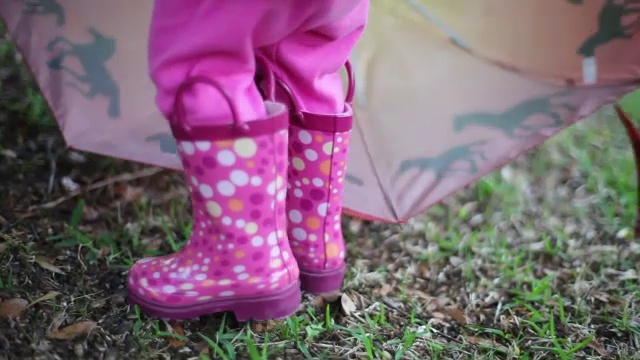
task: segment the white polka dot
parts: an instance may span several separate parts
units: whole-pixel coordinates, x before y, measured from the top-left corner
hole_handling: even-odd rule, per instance
[[[200,294],[196,291],[187,291],[186,294],[186,296],[193,297],[197,296]]]
[[[194,186],[198,186],[199,183],[197,178],[194,176],[191,177],[191,182]]]
[[[239,274],[237,277],[238,280],[245,280],[249,278],[251,276],[247,273],[242,273],[244,274]]]
[[[328,142],[324,144],[322,150],[323,148],[323,152],[328,155],[331,155],[333,150],[333,142]]]
[[[321,203],[323,204],[319,204],[317,208],[317,211],[320,216],[326,216],[328,208],[328,204],[326,203]]]
[[[164,287],[163,285],[162,291],[165,293],[171,294],[175,292],[176,292],[177,289],[174,286],[170,285],[165,285]]]
[[[262,246],[264,242],[264,239],[260,236],[256,236],[251,239],[251,241],[252,245],[256,247]]]
[[[271,249],[271,255],[272,257],[276,257],[276,256],[280,255],[280,249],[276,246]]]
[[[213,298],[210,296],[201,296],[200,298],[199,296],[197,300],[200,301],[205,301],[210,300]]]
[[[199,270],[200,266],[197,264],[196,264],[192,266],[192,270],[195,271]]]
[[[343,141],[342,137],[337,137],[337,142],[341,143]]]
[[[303,130],[298,133],[298,138],[303,144],[307,144],[311,143],[312,139],[312,137],[310,133],[306,131]]]
[[[213,195],[213,189],[207,184],[202,184],[199,186],[199,190],[202,196],[206,199],[211,198]]]
[[[148,285],[148,280],[146,278],[143,278],[139,279],[140,286],[141,284],[143,287],[147,287]]]
[[[211,260],[208,258],[206,258],[202,261],[206,264],[210,263]]]
[[[258,176],[252,176],[250,181],[253,186],[258,186],[262,184],[262,179]]]
[[[197,141],[196,140],[195,145],[198,149],[202,151],[206,151],[210,149],[212,144],[211,143],[210,141]]]
[[[246,269],[246,267],[242,265],[238,265],[234,267],[233,270],[236,273],[241,273],[245,271]]]
[[[267,238],[267,243],[270,245],[276,245],[278,241],[277,242],[278,238],[276,232],[270,232]]]
[[[277,236],[280,238],[284,236],[284,231],[282,230],[278,230],[277,232]]]
[[[222,214],[222,210],[219,204],[215,202],[211,201],[209,201],[206,203],[207,209],[208,211],[211,216],[218,217]]]
[[[276,199],[279,201],[284,201],[286,198],[286,193],[287,195],[286,189],[284,189],[277,192]]]
[[[232,291],[224,291],[220,292],[220,294],[221,297],[226,297],[233,296],[234,294],[234,292]]]
[[[218,182],[216,187],[219,193],[225,196],[232,196],[235,192],[235,187],[230,181],[224,180],[219,182]]]
[[[186,141],[182,141],[180,145],[181,145],[183,152],[188,155],[193,155],[195,152],[195,148],[193,144],[193,143]]]
[[[311,240],[312,242],[317,240],[317,236],[314,234],[310,234],[308,238],[310,242]]]
[[[307,149],[306,151],[305,149],[305,156],[308,160],[313,161],[317,160],[318,156],[317,152],[311,149]]]
[[[288,252],[286,251],[282,252],[283,259],[285,260],[285,261],[289,259],[290,256]]]
[[[207,265],[204,265],[201,267],[201,271],[205,272],[209,270],[209,267]]]
[[[181,285],[180,288],[184,290],[190,290],[194,288],[195,286],[193,284],[189,283],[185,283]]]
[[[312,182],[315,186],[320,187],[324,185],[324,181],[323,183],[322,179],[318,178],[314,178],[312,181]]]
[[[300,223],[302,220],[302,215],[300,211],[296,210],[291,210],[289,213],[289,218],[291,222],[296,223]]]
[[[202,281],[206,280],[207,276],[208,275],[204,274],[200,273],[202,274],[198,274],[193,278],[198,281]]]
[[[274,195],[276,191],[276,182],[274,181],[269,184],[268,183],[267,189],[267,193],[270,195]]]
[[[229,285],[233,282],[229,279],[222,279],[219,281],[219,285],[225,286],[228,285]]]
[[[230,217],[226,216],[224,218],[223,216],[222,222],[224,225],[228,225],[227,226],[232,224],[232,219]]]
[[[284,179],[283,177],[279,175],[276,179],[276,188],[279,189],[284,185]]]
[[[247,185],[249,181],[249,177],[247,173],[245,171],[241,170],[233,170],[230,174],[230,178],[233,183],[234,184],[238,186],[243,186]]]
[[[304,229],[300,228],[294,228],[292,231],[292,236],[296,239],[301,241],[306,239],[307,235],[306,231]]]
[[[152,274],[153,278],[157,279],[160,278],[161,274],[158,272],[156,272]]]
[[[301,182],[297,180],[294,182],[294,183],[296,187],[300,187],[301,186]]]
[[[246,221],[243,219],[239,219],[235,221],[237,222],[235,223],[238,228],[244,228],[246,225]]]
[[[217,159],[220,164],[226,166],[230,166],[234,164],[236,160],[236,157],[232,151],[228,150],[223,150],[217,155]]]
[[[298,197],[299,198],[303,196],[303,191],[300,189],[294,189],[293,193],[295,197]]]

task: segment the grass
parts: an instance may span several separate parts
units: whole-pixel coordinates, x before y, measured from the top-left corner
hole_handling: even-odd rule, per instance
[[[631,227],[635,220],[635,168],[624,130],[608,109],[561,133],[542,146],[459,193],[403,226],[388,226],[345,217],[344,228],[348,243],[350,271],[342,294],[337,300],[307,297],[298,314],[282,322],[239,324],[231,317],[219,316],[181,323],[168,323],[147,317],[125,303],[126,270],[139,257],[178,250],[190,230],[190,213],[180,175],[168,172],[115,184],[82,195],[48,210],[32,208],[65,195],[60,179],[67,178],[81,185],[140,170],[143,166],[66,150],[45,103],[7,41],[0,43],[0,279],[0,316],[9,317],[16,298],[35,303],[20,312],[20,317],[0,320],[0,358],[82,358],[301,359],[640,359],[640,319],[638,278],[640,247],[633,239]],[[630,107],[638,101],[625,99]]]

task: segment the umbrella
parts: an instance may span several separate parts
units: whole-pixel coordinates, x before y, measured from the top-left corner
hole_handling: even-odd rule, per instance
[[[421,213],[448,196],[540,144],[558,132],[637,88],[640,68],[640,1],[634,0],[484,0],[372,0],[368,27],[350,60],[355,77],[355,125],[344,199],[345,211],[363,218],[400,223]],[[167,122],[153,104],[155,92],[146,68],[147,31],[152,7],[152,0],[87,2],[80,0],[5,0],[0,10],[0,15],[34,75],[70,147],[99,154],[175,169],[181,168]],[[637,135],[634,126],[623,116],[631,135]]]

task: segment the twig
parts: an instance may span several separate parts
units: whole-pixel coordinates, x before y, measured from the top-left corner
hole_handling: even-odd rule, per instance
[[[124,182],[146,177],[152,176],[164,170],[163,168],[153,167],[151,168],[146,168],[138,172],[121,174],[95,183],[88,186],[72,192],[67,195],[53,201],[40,205],[36,205],[29,208],[29,212],[38,209],[51,209],[83,193],[91,191],[111,185],[118,182]]]
[[[54,156],[53,157],[52,149],[54,138],[50,136],[47,142],[47,156],[49,160],[50,164],[50,175],[47,189],[49,194],[53,190],[53,186],[54,184],[57,166],[56,160]]]

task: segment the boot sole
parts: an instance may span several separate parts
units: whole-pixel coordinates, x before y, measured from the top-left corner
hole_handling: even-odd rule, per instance
[[[345,265],[343,267],[322,272],[314,271],[316,272],[300,269],[300,277],[301,287],[303,291],[316,295],[331,294],[340,291],[343,283],[345,271]]]
[[[191,305],[181,305],[173,306],[148,300],[142,297],[135,292],[129,292],[128,296],[130,305],[138,305],[142,311],[149,315],[162,319],[177,320],[194,319],[201,316],[227,312],[233,312],[239,323],[251,320],[260,321],[284,319],[294,314],[298,309],[301,303],[300,282],[295,282],[277,293],[261,295],[254,297],[217,299],[201,302]]]

